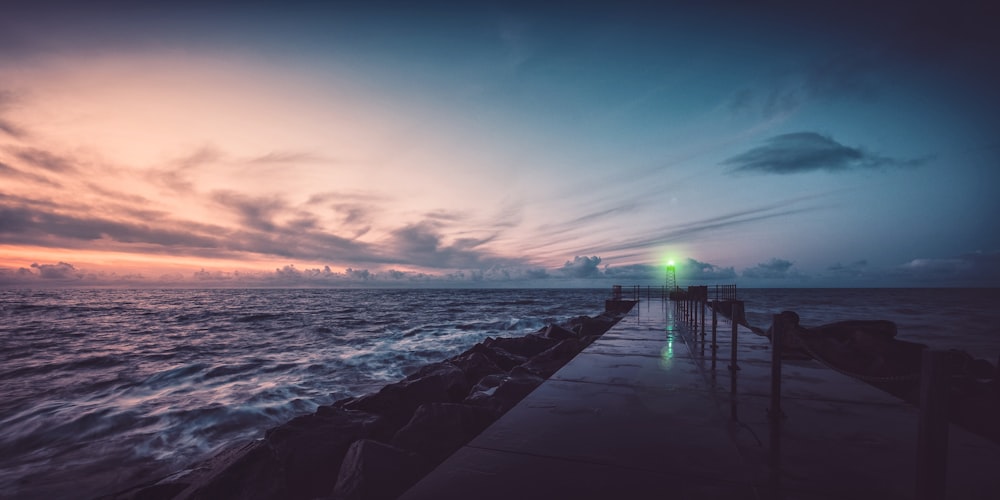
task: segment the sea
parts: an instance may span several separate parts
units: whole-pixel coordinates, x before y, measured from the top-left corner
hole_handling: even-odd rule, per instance
[[[342,398],[373,392],[425,365],[458,354],[490,336],[520,336],[575,316],[600,314],[611,289],[452,289],[444,290],[276,289],[138,290],[70,288],[66,289],[0,290],[0,498],[93,498],[169,474],[213,455],[229,443],[262,437],[264,430]],[[849,319],[884,319],[897,322],[899,338],[945,349],[960,349],[996,364],[1000,350],[1000,289],[741,289],[738,298],[745,300],[749,324],[767,328],[773,315],[785,310],[797,311],[805,327]],[[646,289],[639,289],[638,299],[646,300]]]

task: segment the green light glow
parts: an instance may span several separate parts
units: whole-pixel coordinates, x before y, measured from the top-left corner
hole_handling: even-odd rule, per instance
[[[665,370],[668,370],[672,367],[674,354],[673,351],[673,336],[669,334],[667,343],[661,351],[661,357],[659,361],[660,367]]]

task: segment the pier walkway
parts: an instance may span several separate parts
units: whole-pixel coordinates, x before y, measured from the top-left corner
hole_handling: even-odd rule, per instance
[[[501,499],[608,498],[751,499],[834,499],[853,498],[906,499],[915,498],[918,410],[875,388],[810,361],[784,361],[782,377],[782,407],[785,417],[774,424],[767,414],[770,392],[770,341],[740,326],[737,347],[739,370],[729,371],[731,324],[720,316],[715,357],[711,348],[711,325],[704,340],[677,317],[670,303],[656,299],[643,301],[624,319],[401,497],[407,500],[453,498]],[[948,499],[1000,499],[1000,446],[952,425],[949,432]]]

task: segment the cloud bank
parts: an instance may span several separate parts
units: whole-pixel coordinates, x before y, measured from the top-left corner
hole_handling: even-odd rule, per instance
[[[79,286],[174,287],[196,288],[217,287],[356,287],[360,288],[457,287],[509,288],[530,287],[608,287],[613,284],[627,285],[662,286],[665,278],[665,267],[645,264],[609,265],[600,256],[576,256],[559,267],[550,269],[519,265],[495,265],[451,271],[429,272],[388,269],[347,268],[339,272],[328,265],[320,267],[300,267],[288,264],[270,271],[235,271],[203,270],[185,273],[176,272],[151,276],[120,270],[91,270],[67,262],[37,263],[16,269],[0,268],[0,286],[15,287]],[[776,257],[738,272],[734,268],[687,258],[675,266],[680,285],[737,284],[742,287],[816,287],[923,286],[1000,287],[1000,252],[989,253],[975,252],[947,258],[921,258],[889,267],[876,267],[863,259],[846,264],[836,263],[819,272],[809,273],[797,269],[792,261]]]

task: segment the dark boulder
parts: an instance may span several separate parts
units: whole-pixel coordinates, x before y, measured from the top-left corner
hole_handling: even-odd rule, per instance
[[[508,375],[500,376],[486,376],[464,402],[466,404],[489,408],[502,414],[514,406],[545,381],[541,377],[519,366],[514,368]]]
[[[419,405],[430,402],[458,402],[464,399],[471,386],[462,370],[447,361],[426,366],[402,381],[383,387],[379,392],[361,397],[344,404],[342,408],[364,411],[385,416],[396,426],[401,426],[408,422]]]
[[[414,453],[378,441],[362,439],[351,444],[345,456],[331,497],[338,500],[390,500],[398,497],[430,470],[431,466],[426,460],[419,457]]]
[[[181,480],[191,481],[189,487],[180,493],[176,498],[191,499],[218,499],[249,500],[288,497],[285,485],[284,471],[273,450],[264,439],[229,447],[202,464]]]
[[[286,489],[283,498],[312,498],[330,493],[334,487],[340,466],[349,446],[358,439],[376,436],[385,436],[391,430],[383,417],[368,413],[332,407],[324,407],[316,413],[297,417],[266,432],[265,439],[274,451],[274,455],[284,470]],[[243,475],[248,479],[253,479],[252,475]]]
[[[497,408],[502,412],[506,412],[544,382],[543,378],[519,366],[512,370],[507,378],[502,381],[493,393],[492,398],[498,404]]]
[[[506,373],[502,373],[498,374],[492,374],[482,378],[473,388],[469,393],[488,391],[492,394],[492,391],[502,383],[505,379],[510,376]]]
[[[489,347],[498,348],[513,354],[527,358],[532,357],[548,349],[557,343],[558,341],[533,334],[530,334],[522,337],[510,338],[505,337],[497,338],[487,338],[483,343],[484,346]]]
[[[558,344],[532,358],[521,366],[525,369],[543,378],[548,378],[557,371],[583,349],[587,344],[582,340],[575,338],[569,338],[559,342]]]
[[[462,354],[454,357],[448,360],[452,364],[461,369],[470,385],[474,384],[484,377],[488,375],[500,373],[507,371],[501,368],[487,355],[482,352],[471,349]]]
[[[396,433],[392,441],[393,445],[415,452],[436,464],[442,461],[463,445],[477,435],[499,417],[500,413],[491,408],[449,403],[429,403],[419,407],[410,422]]]
[[[563,340],[569,338],[575,338],[579,336],[577,332],[554,324],[549,324],[542,335],[548,339],[559,340]]]
[[[559,325],[564,328],[578,333],[586,321],[590,320],[590,317],[586,316],[576,316],[565,321]]]
[[[477,343],[465,353],[470,353],[474,352],[482,354],[486,356],[504,372],[506,372],[526,361],[528,357],[515,354],[496,346],[488,346],[483,343]]]

